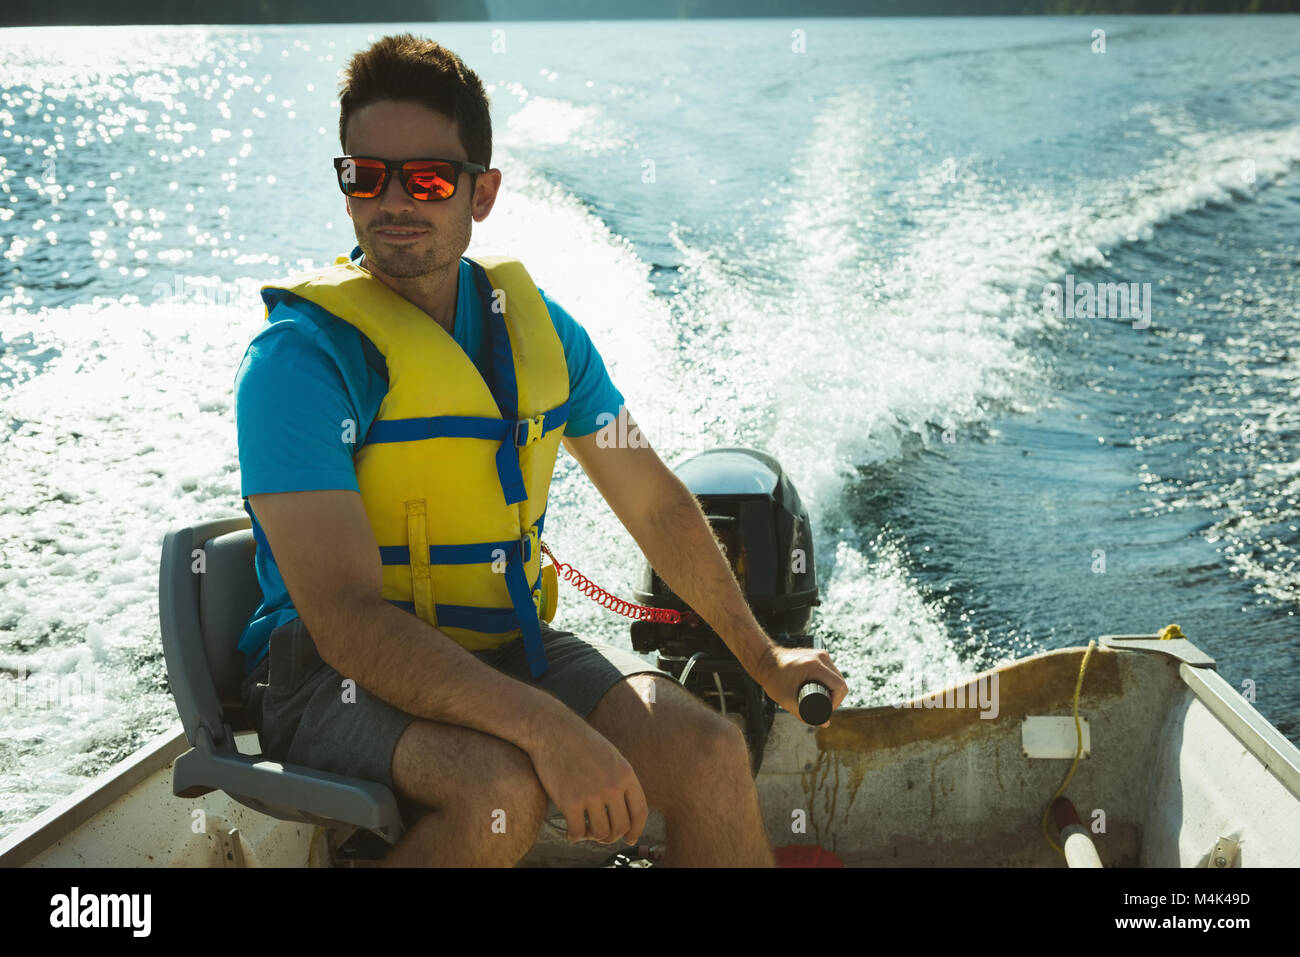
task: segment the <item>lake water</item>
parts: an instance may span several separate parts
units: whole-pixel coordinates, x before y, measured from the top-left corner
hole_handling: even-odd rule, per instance
[[[1175,621],[1291,740],[1300,740],[1300,454],[1300,175],[1300,18],[1085,18],[411,25],[460,53],[490,87],[503,192],[469,252],[513,254],[588,329],[647,437],[669,463],[719,444],[763,447],[782,461],[814,517],[822,600],[814,626],[851,682],[850,704],[887,703],[925,683],[1110,633],[1150,633]],[[168,528],[241,512],[231,382],[262,317],[258,284],[350,251],[355,242],[329,163],[337,152],[336,73],[349,55],[394,25],[0,30],[0,51],[0,735],[0,833],[11,830],[175,722],[157,628],[159,544]],[[626,597],[639,574],[640,552],[571,459],[560,457],[546,537],[558,557]],[[556,624],[628,647],[626,623],[568,590]],[[1142,308],[1045,309],[1045,284],[1074,292],[1121,282]]]

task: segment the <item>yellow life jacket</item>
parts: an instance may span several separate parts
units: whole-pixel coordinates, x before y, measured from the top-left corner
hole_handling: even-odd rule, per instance
[[[569,380],[563,346],[535,284],[518,261],[502,257],[471,260],[492,346],[491,386],[451,334],[430,316],[344,256],[335,265],[262,288],[268,312],[289,293],[356,327],[385,356],[390,387],[354,460],[360,492],[384,563],[382,597],[412,612],[469,650],[495,649],[522,636],[534,678],[546,671],[538,621],[553,619],[557,591],[554,565],[542,569],[540,546],[549,486],[568,414]]]

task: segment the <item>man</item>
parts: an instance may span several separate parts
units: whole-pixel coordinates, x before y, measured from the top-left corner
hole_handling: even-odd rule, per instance
[[[244,683],[246,707],[269,757],[387,783],[416,820],[386,859],[389,865],[514,865],[529,851],[552,799],[566,819],[569,841],[637,842],[651,805],[665,815],[669,865],[772,866],[743,736],[735,726],[635,655],[549,628],[537,611],[555,588],[543,586],[538,541],[556,451],[561,439],[670,587],[712,625],[776,702],[794,713],[798,686],[813,679],[829,687],[836,707],[848,691],[824,650],[779,648],[758,627],[695,499],[649,447],[599,447],[597,416],[626,411],[585,331],[510,261],[464,259],[474,222],[487,218],[502,183],[492,167],[488,100],[476,75],[446,48],[408,35],[384,38],[354,57],[343,74],[337,176],[359,244],[350,261],[264,290],[270,324],[252,341],[237,378],[237,408],[242,488],[258,542],[257,569],[265,598],[239,642],[254,667]]]

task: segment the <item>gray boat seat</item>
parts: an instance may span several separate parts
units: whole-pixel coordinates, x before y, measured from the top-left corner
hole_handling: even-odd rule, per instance
[[[169,681],[191,749],[174,760],[173,793],[191,799],[219,789],[246,806],[279,819],[333,827],[351,826],[372,831],[392,845],[404,832],[404,820],[394,793],[382,784],[244,754],[235,747],[234,735],[253,729],[243,714],[240,687],[244,674],[244,657],[236,646],[243,629],[263,599],[254,568],[255,545],[248,516],[244,515],[172,530],[165,536],[162,549],[159,595],[161,633]]]

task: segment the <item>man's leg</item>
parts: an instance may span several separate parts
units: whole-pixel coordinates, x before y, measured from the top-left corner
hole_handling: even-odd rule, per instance
[[[392,754],[393,787],[399,798],[428,808],[386,857],[384,866],[513,866],[528,853],[535,841],[550,802],[536,775],[528,754],[510,742],[476,730],[418,718],[404,730]]]
[[[257,732],[264,753],[272,759],[387,784],[400,799],[425,811],[384,860],[386,865],[513,865],[531,849],[549,804],[527,755],[511,743],[477,730],[411,717],[358,686],[341,695],[342,676],[324,663],[300,618],[296,618],[272,632],[268,654],[241,686],[246,713]]]
[[[588,718],[590,724],[617,747],[636,772],[650,806],[663,813],[667,827],[666,853],[669,866],[773,866],[774,860],[760,810],[744,735],[737,727],[669,678],[640,673],[620,680],[606,692]]]

